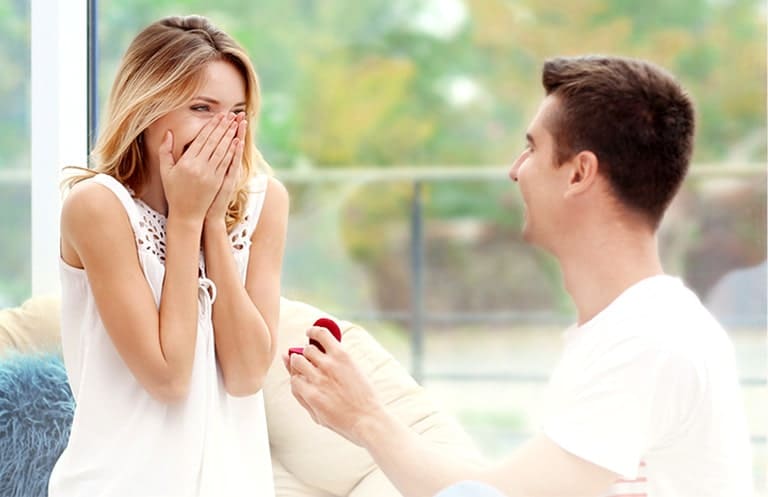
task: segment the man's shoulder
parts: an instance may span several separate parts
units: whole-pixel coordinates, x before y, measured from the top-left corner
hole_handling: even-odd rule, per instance
[[[679,278],[663,277],[649,281],[622,296],[622,300],[610,310],[610,318],[597,321],[592,332],[594,342],[599,341],[606,350],[616,348],[631,349],[681,358],[695,357],[705,350],[719,347],[728,342],[728,338],[722,327],[696,296]]]
[[[613,309],[613,322],[621,322],[627,333],[651,337],[661,334],[666,340],[673,331],[704,327],[718,329],[719,325],[702,303],[698,296],[677,277],[663,275],[646,280],[627,291]]]

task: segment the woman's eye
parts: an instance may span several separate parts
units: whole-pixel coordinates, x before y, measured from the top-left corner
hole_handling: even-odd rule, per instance
[[[210,106],[206,105],[196,105],[191,107],[191,110],[196,111],[200,111],[205,112],[210,111]]]

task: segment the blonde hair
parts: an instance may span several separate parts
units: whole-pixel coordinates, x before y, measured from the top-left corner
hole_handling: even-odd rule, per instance
[[[221,60],[229,62],[241,73],[246,85],[246,118],[251,122],[256,122],[260,103],[259,84],[254,68],[243,48],[227,34],[216,27],[206,18],[199,16],[172,16],[154,22],[139,33],[129,46],[120,64],[108,101],[103,126],[91,155],[92,167],[66,181],[68,187],[98,173],[107,173],[138,194],[148,179],[142,133],[155,121],[169,112],[183,106],[196,95],[204,82],[204,69],[207,63]],[[272,171],[261,157],[249,133],[243,155],[243,169],[235,197],[228,207],[226,222],[228,230],[244,219],[247,202],[249,178],[258,170],[268,174]]]

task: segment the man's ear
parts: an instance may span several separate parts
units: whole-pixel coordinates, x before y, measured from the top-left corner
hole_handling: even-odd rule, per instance
[[[570,171],[569,183],[566,190],[566,195],[577,195],[587,191],[594,185],[597,179],[599,164],[596,155],[590,151],[581,151],[572,158],[570,162],[571,172]]]

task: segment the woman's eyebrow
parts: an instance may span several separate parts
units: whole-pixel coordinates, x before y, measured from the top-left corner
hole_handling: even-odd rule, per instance
[[[214,98],[205,96],[198,96],[194,98],[197,100],[201,100],[210,103],[214,105],[220,105],[220,102]],[[236,104],[235,103],[234,107],[244,107],[246,104],[246,102],[240,102]]]

